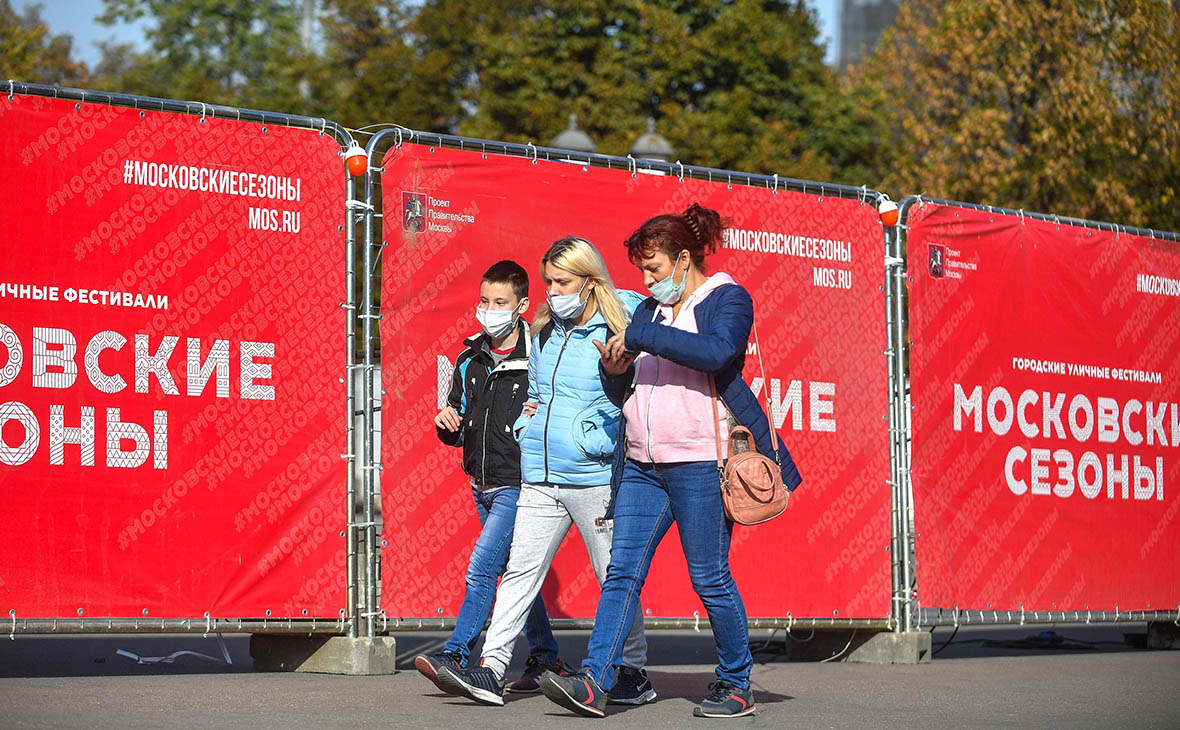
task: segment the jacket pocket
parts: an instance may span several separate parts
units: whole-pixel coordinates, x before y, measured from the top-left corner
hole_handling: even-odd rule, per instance
[[[534,417],[522,412],[516,420],[512,428],[513,434],[518,444],[523,441],[530,425]]]
[[[586,458],[600,462],[608,462],[613,458],[620,427],[620,410],[604,396],[597,399],[576,415],[571,426],[573,440],[578,449]]]

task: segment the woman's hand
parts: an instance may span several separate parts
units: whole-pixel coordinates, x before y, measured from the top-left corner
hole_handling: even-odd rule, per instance
[[[603,370],[609,375],[616,376],[625,373],[639,354],[626,351],[624,333],[618,333],[608,340],[605,345],[597,340],[592,341],[598,349]]]
[[[448,407],[441,410],[436,416],[434,420],[436,427],[444,430],[453,432],[458,431],[462,424],[462,419],[454,408]]]
[[[522,413],[527,416],[532,416],[536,414],[538,403],[536,402],[526,402],[522,404]]]

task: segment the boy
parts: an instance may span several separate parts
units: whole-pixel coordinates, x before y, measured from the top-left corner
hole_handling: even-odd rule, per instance
[[[466,576],[466,590],[453,633],[440,654],[415,656],[415,667],[443,691],[447,691],[438,681],[439,667],[462,668],[492,609],[498,580],[507,563],[521,484],[520,449],[510,429],[521,413],[528,392],[528,362],[531,346],[527,322],[521,318],[528,308],[528,275],[520,265],[507,259],[492,265],[481,279],[479,304],[474,313],[483,331],[464,340],[465,348],[456,361],[447,405],[433,420],[442,443],[463,448],[462,466],[469,478],[482,530],[473,551]],[[531,649],[524,675],[505,689],[514,692],[538,692],[537,677],[547,669],[563,675],[573,670],[561,662],[541,596],[536,597],[524,629]]]

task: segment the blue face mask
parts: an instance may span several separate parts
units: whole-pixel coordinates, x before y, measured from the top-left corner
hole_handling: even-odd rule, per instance
[[[548,303],[553,314],[559,318],[566,320],[574,319],[581,315],[587,306],[588,300],[581,300],[581,294],[590,280],[588,276],[579,292],[559,295],[548,295]]]
[[[679,285],[674,282],[675,268],[680,259],[679,255],[673,267],[673,272],[666,278],[648,287],[652,297],[662,304],[667,305],[673,305],[680,301],[686,288],[687,280],[687,268]]]

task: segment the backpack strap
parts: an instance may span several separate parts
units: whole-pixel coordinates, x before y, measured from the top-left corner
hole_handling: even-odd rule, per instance
[[[538,334],[539,341],[538,346],[538,350],[543,350],[545,345],[555,328],[555,323],[551,315],[551,317]]]

